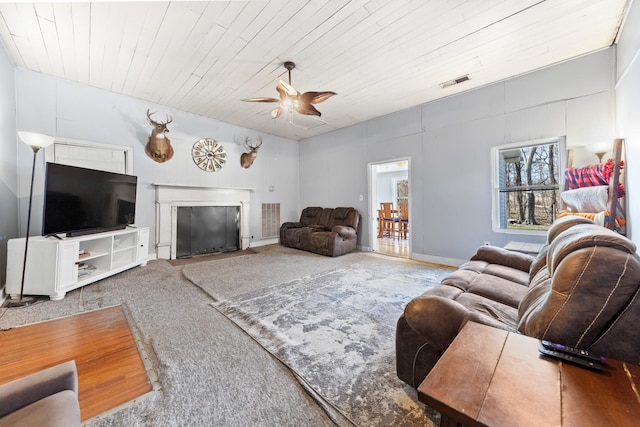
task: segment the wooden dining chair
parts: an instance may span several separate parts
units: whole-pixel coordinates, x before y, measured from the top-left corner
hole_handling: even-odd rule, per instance
[[[409,216],[408,203],[404,203],[399,203],[399,216],[398,214],[399,221],[398,226],[399,230],[399,234],[406,240],[408,232]]]
[[[390,237],[396,233],[396,224],[398,223],[398,219],[394,210],[392,202],[380,202],[380,208],[383,226],[383,238],[385,235]]]
[[[381,238],[383,237],[384,229],[384,220],[382,208],[377,210],[378,228],[377,238]]]

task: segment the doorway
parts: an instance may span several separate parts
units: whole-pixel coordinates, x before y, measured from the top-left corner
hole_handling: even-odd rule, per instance
[[[370,218],[369,231],[371,238],[371,250],[376,253],[404,258],[410,258],[411,229],[410,224],[410,160],[406,158],[377,163],[369,164],[370,180]],[[382,202],[391,205],[391,214],[380,211]]]

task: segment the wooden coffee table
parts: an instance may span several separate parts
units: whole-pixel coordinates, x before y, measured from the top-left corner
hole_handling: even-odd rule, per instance
[[[640,421],[640,366],[607,359],[603,361],[603,370],[599,372],[593,371],[543,356],[538,352],[539,340],[472,322],[468,322],[419,387],[418,396],[420,401],[442,413],[441,426],[581,426],[637,426]]]

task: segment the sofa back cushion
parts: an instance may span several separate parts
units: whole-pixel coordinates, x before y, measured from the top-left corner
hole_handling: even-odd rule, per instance
[[[631,254],[635,253],[636,247],[632,241],[610,230],[598,225],[592,224],[579,224],[564,231],[550,244],[547,256],[547,267],[552,275],[565,258],[579,250],[585,248],[598,248],[609,247],[621,252]],[[608,266],[604,265],[602,267],[606,270]]]
[[[320,224],[320,218],[323,211],[323,207],[305,207],[301,213],[300,222],[303,226],[307,226],[316,224]]]
[[[332,229],[331,228],[330,221],[331,221],[331,217],[333,213],[334,208],[324,208],[319,218],[319,222],[315,225],[317,225],[321,226],[328,230]]]
[[[565,229],[551,238],[546,253],[546,265],[533,274],[529,288],[519,305],[518,331],[527,335],[560,343],[573,347],[585,349],[610,357],[636,363],[640,360],[640,347],[636,344],[640,339],[640,328],[636,327],[640,319],[640,257],[635,253],[636,247],[629,239],[603,227],[586,223],[579,223]]]
[[[484,261],[490,264],[496,264],[527,272],[529,272],[530,266],[534,258],[528,254],[517,252],[494,246],[485,245],[478,248],[476,253],[472,256],[471,261],[478,260]]]
[[[358,212],[355,208],[345,207],[335,207],[332,211],[327,223],[327,227],[330,229],[336,226],[344,226],[354,228],[352,229],[357,230],[360,218],[360,214]]]
[[[586,218],[579,216],[575,216],[569,215],[560,218],[553,222],[548,231],[547,236],[547,244],[551,243],[558,235],[572,227],[579,224],[594,224],[594,222]]]

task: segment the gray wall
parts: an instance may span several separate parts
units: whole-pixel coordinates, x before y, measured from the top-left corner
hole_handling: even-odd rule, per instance
[[[251,197],[250,226],[254,244],[261,244],[261,203],[281,203],[281,216],[286,220],[299,217],[298,158],[298,142],[256,132],[229,124],[132,98],[24,70],[18,69],[16,73],[17,108],[17,126],[19,130],[27,130],[65,138],[133,147],[134,171],[139,183],[137,199],[136,224],[141,227],[151,227],[150,250],[154,251],[155,233],[155,188],[151,183],[180,184],[199,186],[254,188]],[[146,120],[146,109],[157,112],[157,117],[163,120],[166,114],[173,116],[169,134],[175,153],[173,158],[165,163],[155,163],[143,151],[152,128]],[[191,157],[191,148],[197,140],[205,137],[215,139],[223,144],[228,156],[227,164],[218,172],[205,172],[196,167]],[[32,235],[38,234],[41,229],[44,156],[40,154],[38,160],[32,227]],[[29,147],[18,147],[18,163],[22,204],[27,203],[23,195],[28,195],[31,158]],[[263,144],[253,165],[248,169],[241,168],[239,158],[245,150],[241,144],[246,137],[262,136]],[[27,219],[20,217],[24,225]],[[275,191],[268,191],[271,185]]]
[[[431,261],[457,263],[468,259],[485,240],[501,247],[510,241],[543,243],[545,235],[508,234],[492,231],[491,212],[491,147],[514,142],[566,135],[568,145],[585,146],[601,141],[612,141],[614,134],[614,91],[613,87],[614,49],[608,49],[522,76],[379,118],[303,141],[300,148],[300,176],[301,205],[354,206],[366,217],[369,212],[367,167],[370,163],[406,157],[410,158],[411,241],[413,258]],[[371,247],[369,228],[365,226],[361,231],[360,243],[363,248]],[[364,201],[357,200],[360,194],[367,195]]]
[[[15,82],[13,65],[6,54],[4,49],[0,43],[0,289],[6,281],[6,261],[7,239],[18,237],[18,205],[17,196],[16,143]]]
[[[640,3],[636,1],[630,10],[617,47],[616,78],[616,106],[617,132],[620,137],[625,138],[627,186],[626,190],[629,222],[628,226],[630,238],[640,247],[640,233],[637,229],[640,225],[640,190],[638,186],[640,182],[640,26],[631,24],[640,22]]]

